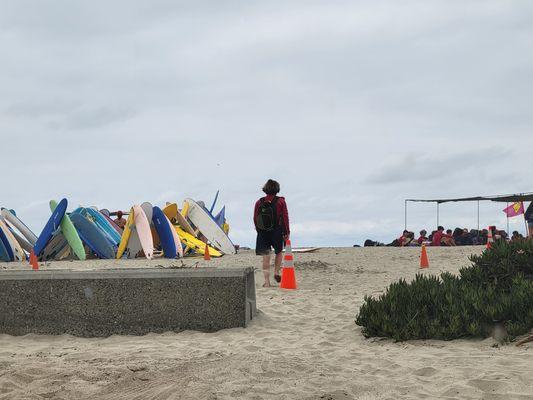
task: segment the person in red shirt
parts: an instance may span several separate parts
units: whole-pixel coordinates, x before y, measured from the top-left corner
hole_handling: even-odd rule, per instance
[[[433,234],[432,241],[432,246],[440,246],[441,244],[441,240],[444,235],[444,227],[440,226],[439,225],[437,231]]]
[[[443,245],[448,246],[454,246],[456,245],[452,235],[444,232],[444,227],[440,226],[438,226],[438,230],[433,234],[432,242],[432,246],[439,246]]]
[[[270,259],[271,249],[273,248],[275,252],[274,273],[274,278],[278,284],[281,280],[280,272],[282,260],[282,252],[285,241],[289,239],[290,235],[289,220],[287,205],[284,197],[277,196],[280,190],[279,182],[269,179],[262,189],[266,196],[261,198],[255,203],[254,212],[254,224],[257,232],[256,249],[256,254],[263,257],[263,266],[264,282],[263,287],[270,287]]]
[[[421,245],[425,242],[428,241],[427,235],[427,231],[426,230],[422,230],[421,229],[419,238],[417,240],[418,244]]]

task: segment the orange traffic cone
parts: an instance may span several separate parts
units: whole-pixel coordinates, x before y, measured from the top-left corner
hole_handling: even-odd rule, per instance
[[[488,233],[487,240],[486,249],[490,249],[492,248],[493,240],[492,232],[492,228],[490,225],[488,229]]]
[[[33,270],[38,270],[39,268],[39,266],[37,258],[35,254],[32,249],[29,260],[29,262],[32,267]]]
[[[294,264],[294,260],[292,252],[291,244],[290,239],[286,241],[285,253],[283,261],[282,272],[280,287],[286,289],[297,289],[296,279],[295,275]]]
[[[205,245],[204,258],[204,260],[209,261],[211,260],[211,257],[209,251],[209,247],[206,241]]]
[[[420,260],[420,269],[430,268],[429,267],[429,261],[427,253],[425,244],[422,244]]]

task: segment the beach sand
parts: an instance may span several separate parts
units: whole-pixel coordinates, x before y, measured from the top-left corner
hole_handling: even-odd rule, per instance
[[[247,329],[231,329],[214,333],[186,332],[85,339],[66,335],[58,336],[27,335],[22,337],[0,335],[0,399],[279,399],[533,399],[533,344],[499,346],[494,340],[416,341],[396,343],[387,339],[365,339],[353,321],[364,296],[382,293],[388,284],[401,278],[412,279],[418,271],[419,248],[329,248],[313,253],[295,255],[299,288],[295,291],[262,288],[262,272],[256,271],[258,315]],[[444,271],[457,272],[459,268],[469,264],[468,255],[480,252],[482,248],[459,247],[455,248],[428,248],[431,267],[422,274],[435,274]],[[166,260],[138,261],[133,263],[108,261],[54,263],[43,268],[91,268],[129,266],[169,266]],[[260,260],[249,251],[211,261],[212,266],[260,266]],[[184,264],[203,266],[205,261],[187,259]]]

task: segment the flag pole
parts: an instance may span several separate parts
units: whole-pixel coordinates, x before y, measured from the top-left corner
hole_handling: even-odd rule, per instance
[[[528,238],[529,236],[529,229],[525,214],[525,208],[522,201],[522,204],[524,211],[523,215],[525,227],[525,237]]]
[[[509,217],[508,212],[506,212],[506,216],[507,228],[507,235],[509,235]],[[506,209],[508,209],[509,205],[508,201],[507,204],[506,202],[507,205]]]

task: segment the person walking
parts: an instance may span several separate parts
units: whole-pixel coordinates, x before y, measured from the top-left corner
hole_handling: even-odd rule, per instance
[[[262,189],[266,195],[257,201],[254,208],[254,224],[257,232],[256,247],[256,255],[262,256],[262,262],[264,278],[264,282],[263,287],[271,287],[270,280],[270,273],[271,251],[273,247],[275,253],[274,268],[274,278],[278,284],[281,280],[280,272],[282,260],[282,253],[285,241],[289,240],[290,234],[288,210],[285,198],[277,196],[280,191],[280,185],[276,180],[269,179],[265,184]]]

